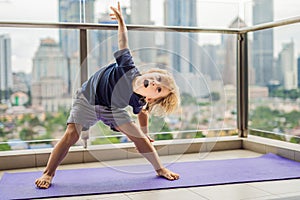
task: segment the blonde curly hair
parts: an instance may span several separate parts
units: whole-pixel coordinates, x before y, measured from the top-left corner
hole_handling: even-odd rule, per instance
[[[163,116],[171,113],[175,111],[180,105],[180,96],[179,89],[171,73],[170,73],[166,70],[158,68],[153,68],[141,74],[154,73],[158,73],[162,74],[162,78],[161,82],[163,86],[169,89],[170,93],[165,97],[161,97],[150,103],[147,103],[145,110],[152,114],[159,116]]]

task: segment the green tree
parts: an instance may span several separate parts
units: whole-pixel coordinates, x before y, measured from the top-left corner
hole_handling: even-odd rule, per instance
[[[3,128],[0,128],[0,138],[1,138],[5,137],[7,133],[5,132]]]
[[[10,146],[9,145],[5,143],[6,144],[0,144],[0,151],[6,151],[11,150]]]
[[[25,122],[30,122],[31,120],[31,115],[29,114],[25,114],[22,119],[17,120],[16,122],[17,126],[21,126],[25,124]]]
[[[160,132],[163,134],[156,134],[154,137],[155,140],[166,140],[173,139],[173,135],[169,133],[165,133],[168,132],[172,131],[171,130],[168,125],[169,124],[165,123],[164,119],[160,117],[154,116],[152,116],[149,121],[149,130],[151,130],[151,132]]]
[[[276,126],[277,128],[277,124],[272,123],[277,120],[275,120],[276,117],[277,119],[280,115],[279,111],[275,110],[274,111],[272,110],[268,107],[264,106],[259,106],[261,107],[257,107],[252,114],[251,118],[252,124],[251,126],[254,128],[268,131],[272,131]]]
[[[285,137],[283,136],[270,133],[266,132],[258,131],[250,130],[250,134],[252,135],[261,136],[261,137],[273,139],[278,140],[285,141]]]
[[[116,133],[112,130],[111,129],[109,126],[105,125],[102,121],[98,121],[97,124],[97,126],[99,130],[99,134],[103,135],[101,136],[105,135],[107,136],[115,134]]]
[[[193,115],[193,116],[190,121],[191,124],[198,124],[199,122],[199,120],[196,115]]]
[[[290,123],[291,123],[292,127],[295,127],[299,125],[300,117],[300,112],[296,111],[292,111],[288,113],[283,115],[286,119],[287,122]]]
[[[291,144],[292,143],[300,144],[300,138],[298,137],[292,137],[290,140]]]
[[[200,138],[207,137],[201,132],[203,131],[197,131],[196,136],[195,134],[195,138]]]
[[[157,140],[169,140],[173,139],[173,135],[169,133],[161,133],[163,134],[159,134],[155,135],[154,139]]]
[[[273,90],[271,91],[269,95],[269,96],[273,97],[277,97],[285,99],[288,98],[294,100],[300,97],[300,89],[285,90],[284,88],[279,88],[275,90]]]
[[[29,106],[32,105],[32,101],[31,90],[29,89],[27,94],[29,98],[27,102],[26,101],[25,106]]]
[[[194,132],[189,132],[181,133],[181,139],[186,139],[201,138],[205,137],[207,136],[203,135],[202,131],[198,131]]]
[[[295,100],[300,97],[300,93],[298,89],[293,89],[289,91],[288,97],[291,99]]]
[[[101,138],[97,138],[91,141],[92,145],[109,144],[111,144],[120,143],[120,139],[119,136],[114,137],[113,135],[120,134],[120,133],[115,132],[112,130],[111,130],[109,126],[105,125],[102,121],[98,121],[96,125],[97,126],[97,130],[95,131],[94,129],[93,134],[95,135],[90,135],[90,137],[101,137]],[[102,137],[104,136],[107,136],[103,138]]]
[[[20,132],[19,134],[19,138],[22,140],[26,141],[27,140],[33,140],[34,138],[35,133],[34,133],[32,129],[27,128],[23,128]]]
[[[181,96],[181,103],[183,106],[188,105],[196,105],[197,103],[197,99],[188,93],[182,93]]]
[[[33,116],[35,117],[31,117],[29,121],[30,126],[33,127],[39,125],[41,125],[42,124],[38,118],[37,116]]]
[[[212,92],[211,95],[211,100],[215,102],[215,101],[219,101],[220,99],[220,94],[217,92]]]
[[[44,126],[46,127],[47,133],[48,134],[50,133],[51,136],[51,133],[61,128],[61,127],[65,127],[67,120],[68,117],[67,110],[68,109],[62,108],[61,107],[57,113],[46,113],[46,116]]]
[[[120,141],[118,137],[109,137],[105,138],[97,138],[91,142],[93,146],[94,145],[107,144],[111,144],[120,143]]]

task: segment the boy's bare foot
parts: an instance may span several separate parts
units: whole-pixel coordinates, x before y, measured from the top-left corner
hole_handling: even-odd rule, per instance
[[[156,171],[158,175],[159,176],[163,177],[169,180],[173,180],[171,181],[179,179],[179,174],[177,174],[171,171],[166,168],[162,168],[158,170],[156,170]]]
[[[40,178],[36,179],[35,183],[37,187],[43,189],[47,189],[51,186],[51,182],[53,177],[46,174],[43,174]]]

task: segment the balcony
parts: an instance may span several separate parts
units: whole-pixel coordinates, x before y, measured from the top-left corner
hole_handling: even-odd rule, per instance
[[[201,160],[244,158],[256,157],[266,153],[274,153],[290,159],[300,161],[300,148],[298,144],[293,144],[250,135],[246,138],[235,136],[224,137],[205,139],[188,139],[173,141],[158,141],[154,143],[163,163],[176,162],[198,161]],[[180,199],[184,198],[193,199],[224,199],[228,200],[243,199],[298,199],[300,194],[299,187],[299,179],[293,179],[291,180],[256,182],[247,183],[185,188],[134,192],[73,197],[64,197],[60,199],[141,199],[154,199],[167,198]],[[112,144],[108,145],[92,146],[85,149],[80,146],[71,148],[70,152],[58,169],[69,169],[90,168],[99,167],[146,164],[148,162],[136,152],[134,145],[130,144]],[[1,167],[0,176],[5,172],[19,172],[42,171],[46,163],[52,149],[45,149],[41,150],[28,150],[8,152],[2,152],[0,158]],[[101,157],[101,163],[96,159],[95,155]]]
[[[295,160],[300,161],[300,149],[298,145],[255,136],[250,136],[246,138],[242,138],[237,136],[224,137],[207,139],[198,139],[171,141],[157,141],[154,144],[160,155],[162,162],[166,163],[173,162],[181,162],[218,159],[249,158],[256,157],[269,152],[273,153]],[[243,199],[296,199],[300,197],[299,183],[300,179],[293,179],[291,180],[256,182],[239,184],[231,184],[211,186],[158,190],[147,191],[84,196],[74,197],[64,197],[60,199],[158,199],[162,198],[183,199],[224,199],[228,200]],[[87,149],[80,147],[72,147],[70,152],[58,169],[72,169],[130,165],[146,164],[148,162],[138,154],[132,144],[128,144],[112,145],[108,145],[94,146]],[[14,152],[1,153],[0,161],[2,170],[0,176],[5,172],[17,172],[42,171],[52,149],[44,149],[42,150],[26,150]],[[101,156],[101,162],[97,161],[94,156],[96,153]]]
[[[185,139],[179,138],[171,140],[157,140],[154,144],[163,162],[177,161],[175,162],[206,160],[256,157],[263,154],[272,153],[300,162],[300,145],[293,143],[256,136],[265,134],[275,136],[282,136],[274,131],[264,130],[251,124],[252,106],[260,103],[261,97],[257,101],[250,98],[255,95],[249,83],[251,78],[249,66],[249,38],[255,32],[278,28],[289,29],[290,26],[299,25],[300,16],[242,28],[210,28],[188,27],[143,25],[128,25],[129,32],[137,32],[146,33],[150,32],[173,33],[212,34],[233,35],[237,48],[233,52],[237,60],[236,65],[236,71],[232,77],[236,78],[236,86],[233,97],[236,101],[233,105],[236,109],[236,115],[235,126],[226,124],[226,127],[208,124],[205,131],[217,128],[215,136]],[[220,199],[224,200],[247,199],[251,200],[266,199],[300,199],[299,179],[292,180],[272,181],[247,183],[173,189],[99,195],[71,197],[64,197],[60,199],[160,199],[164,198],[181,199]],[[79,144],[71,148],[70,152],[60,165],[59,169],[72,169],[113,166],[143,164],[147,163],[137,152],[131,142],[119,144],[90,145],[86,148]],[[109,31],[115,31],[117,27],[113,24],[66,23],[10,22],[0,22],[0,28],[26,29],[33,30],[41,29],[46,31],[51,29],[74,30],[78,31],[80,46],[79,56],[77,61],[80,66],[78,82],[83,83],[90,73],[88,64],[93,62],[89,60],[88,33],[98,30]],[[53,148],[5,151],[0,152],[0,177],[6,172],[42,171]],[[218,132],[232,130],[237,134],[229,136],[221,136]],[[101,155],[100,163],[95,155]],[[212,110],[219,108],[212,104]],[[286,123],[279,119],[276,123]],[[285,132],[285,136],[295,137]],[[219,121],[213,118],[212,121],[217,123]],[[219,111],[211,111],[212,115]],[[275,99],[272,103],[276,104]],[[225,96],[229,94],[220,94]]]

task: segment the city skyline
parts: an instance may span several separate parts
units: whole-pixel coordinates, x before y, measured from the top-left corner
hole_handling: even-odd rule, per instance
[[[50,37],[59,42],[58,30],[50,29],[31,31],[27,29],[15,29],[1,28],[0,34],[9,34],[12,40],[12,68],[13,72],[20,72],[31,73],[32,69],[32,58],[39,44],[41,39]],[[29,9],[25,11],[20,10],[33,0],[26,0],[24,1],[18,1],[19,6],[11,6],[16,1],[11,1],[11,3],[1,3],[1,7],[0,18],[6,21],[36,21],[37,18],[41,21],[49,22],[58,21],[58,2],[56,1],[48,2],[50,1],[35,1],[35,6],[41,9]],[[295,43],[295,53],[300,55],[300,29],[294,26],[291,26],[287,28],[283,27],[280,31],[274,33],[275,42],[274,47],[275,57],[277,57],[282,48],[282,44],[294,39]],[[204,44],[219,44],[221,39],[218,34],[202,34],[199,43]],[[289,16],[282,10],[277,7],[283,8],[285,5],[279,5],[280,1],[275,1],[274,6],[275,11],[274,12],[275,18],[283,18]],[[111,2],[116,3],[117,1],[106,1],[102,4],[98,1],[96,1],[96,15],[100,7],[107,11]],[[295,9],[300,2],[298,1],[287,1],[287,3],[292,2],[296,6],[289,6],[288,12],[292,17],[295,12]],[[14,7],[16,12],[24,12],[25,20],[22,16],[12,15],[13,11],[11,7]],[[294,33],[293,38],[286,36],[292,32]],[[153,0],[151,7],[153,10],[153,2],[162,2],[158,0]],[[128,0],[122,5],[128,5],[129,0]],[[249,1],[244,1],[246,5],[249,4]],[[228,0],[227,2],[237,2]],[[25,35],[26,40],[23,39]],[[159,14],[157,17],[161,17]],[[216,19],[220,19],[218,16]],[[229,26],[231,24],[225,24]]]
[[[172,67],[169,69],[178,74],[179,86],[189,93],[194,91],[190,85],[198,85],[199,90],[194,96],[209,95],[209,91],[219,90],[212,83],[217,80],[228,84],[224,78],[224,72],[232,67],[236,66],[236,60],[227,52],[236,51],[235,46],[234,38],[230,39],[226,37],[222,37],[222,43],[217,45],[204,45],[199,48],[196,41],[198,41],[198,34],[189,33],[186,37],[182,34],[173,34],[165,33],[165,43],[160,46],[167,49],[174,54],[165,56],[171,60],[164,60],[161,64]],[[267,86],[271,80],[277,79],[273,77],[273,63],[277,62],[273,55],[273,29],[267,30],[270,34],[263,32],[254,32],[253,43],[253,55],[249,46],[249,71],[254,67],[256,74],[252,79],[256,79],[256,84],[262,86]],[[196,0],[187,2],[171,0],[165,1],[164,8],[164,24],[174,26],[197,26],[198,21],[196,5]],[[95,0],[86,1],[86,8],[85,12],[81,12],[84,7],[76,1],[68,0],[59,0],[59,20],[62,22],[70,22],[85,21],[89,23],[100,19],[95,17],[93,12]],[[79,64],[75,62],[75,66],[70,67],[72,58],[78,58],[79,43],[78,40],[79,36],[78,31],[59,29],[59,46],[69,66],[62,68],[66,71],[74,68]],[[132,0],[130,0],[130,6],[123,10],[125,14],[125,18],[128,18],[128,23],[139,24],[151,24],[150,15],[150,1],[144,1],[148,3],[143,9],[139,9],[142,5]],[[256,24],[273,21],[273,0],[255,0],[253,8],[253,23]],[[133,50],[141,47],[161,47],[151,42],[151,37],[147,36],[139,33],[133,36]],[[101,60],[100,53],[97,48],[92,46],[103,41],[98,39],[98,31],[92,31],[88,33],[90,38],[88,46],[90,50],[96,49],[95,58],[92,51],[88,50],[91,54],[94,60]],[[155,56],[151,56],[147,53],[144,55],[138,52],[137,60],[144,64],[150,62],[157,62]],[[237,16],[233,23],[236,25],[230,25],[228,28],[246,26],[242,19]],[[71,85],[73,77],[63,77],[63,79],[68,85],[68,94],[71,94]],[[234,69],[232,73],[227,74],[227,78],[234,79],[235,75]],[[286,63],[281,61],[279,68],[283,68]],[[53,44],[57,42],[54,39],[50,38]],[[33,58],[33,67],[36,67],[35,72],[37,68]],[[89,63],[89,66],[100,66],[98,65]],[[58,64],[52,65],[52,68],[57,68]],[[109,49],[111,45],[106,45],[105,49]],[[253,56],[253,67],[251,62],[252,54]],[[219,60],[225,60],[229,62],[223,62]],[[40,81],[35,85],[41,85]],[[142,18],[138,16],[144,14]],[[292,60],[297,58],[292,56]],[[31,73],[33,78],[35,73]],[[45,79],[49,75],[44,75]],[[42,43],[44,39],[40,39]],[[219,66],[215,66],[217,62]],[[184,75],[185,79],[181,79]],[[281,76],[278,80],[282,80]],[[156,57],[160,56],[157,53]],[[187,13],[191,15],[184,15]],[[38,90],[35,91],[39,94]]]

